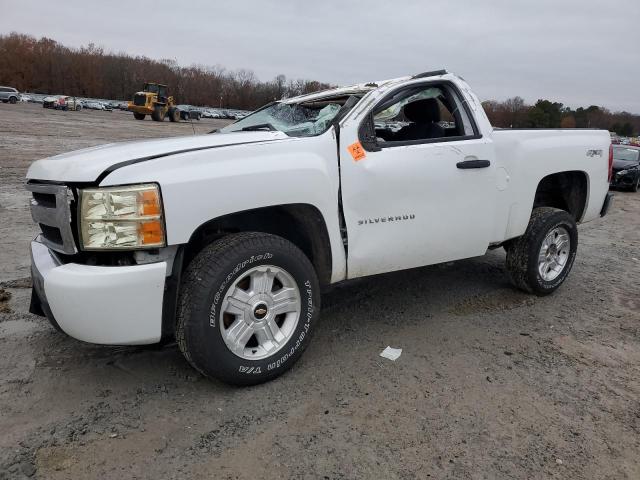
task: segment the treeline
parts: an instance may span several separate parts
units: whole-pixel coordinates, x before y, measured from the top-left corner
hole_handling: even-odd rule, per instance
[[[514,97],[502,102],[492,100],[483,102],[483,106],[494,127],[509,128],[592,128],[607,129],[623,136],[637,136],[640,132],[640,115],[636,115],[626,112],[619,112],[613,113],[603,107],[592,105],[586,108],[580,107],[574,110],[560,103],[542,99],[537,101],[534,105],[527,105],[521,97]]]
[[[120,100],[129,100],[147,81],[167,84],[177,103],[252,110],[276,99],[298,95],[328,88],[327,84],[306,80],[287,80],[283,74],[268,82],[260,82],[250,70],[227,71],[223,68],[198,66],[182,67],[173,60],[156,60],[141,56],[133,56],[123,53],[114,54],[92,44],[78,49],[64,46],[51,39],[13,33],[0,36],[0,85],[12,86],[23,92],[72,95],[84,97]]]
[[[221,67],[209,67],[201,66],[181,67],[173,60],[156,60],[141,56],[132,56],[125,53],[114,54],[92,44],[77,49],[64,46],[51,39],[13,33],[0,36],[0,84],[35,93],[60,94],[119,100],[127,100],[148,81],[167,84],[178,103],[206,106],[252,110],[274,100],[329,88],[328,84],[307,80],[287,80],[283,74],[270,81],[259,81],[251,70],[228,71]],[[482,103],[494,127],[508,128],[597,128],[608,129],[626,137],[640,134],[640,116],[624,112],[613,113],[605,108],[594,105],[574,110],[560,103],[547,100],[538,100],[535,105],[527,105],[521,97],[514,97],[502,102],[490,100]]]

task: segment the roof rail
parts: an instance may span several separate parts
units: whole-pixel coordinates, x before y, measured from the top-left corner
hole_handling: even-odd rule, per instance
[[[420,73],[415,75],[412,77],[413,79],[429,77],[436,76],[444,75],[448,73],[445,69],[441,69],[441,70],[432,71]]]

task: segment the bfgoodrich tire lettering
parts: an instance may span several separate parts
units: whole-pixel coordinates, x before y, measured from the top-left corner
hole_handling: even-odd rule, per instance
[[[288,370],[299,358],[310,341],[319,314],[320,300],[318,281],[313,267],[308,259],[295,245],[280,237],[267,234],[250,232],[226,236],[204,248],[193,260],[186,270],[179,300],[176,336],[179,347],[189,362],[204,375],[235,385],[253,385],[273,379]],[[254,360],[244,357],[231,349],[223,334],[221,310],[227,293],[237,281],[262,266],[273,266],[285,272],[294,280],[299,292],[300,310],[297,323],[284,343],[271,355]]]
[[[506,265],[511,279],[515,286],[525,291],[541,296],[550,294],[558,288],[568,276],[574,262],[578,243],[578,233],[575,221],[571,215],[565,211],[549,207],[534,208],[525,234],[509,243],[507,249]],[[565,261],[560,272],[555,277],[546,279],[541,274],[539,266],[539,260],[543,250],[544,240],[555,232],[566,232],[569,238]]]

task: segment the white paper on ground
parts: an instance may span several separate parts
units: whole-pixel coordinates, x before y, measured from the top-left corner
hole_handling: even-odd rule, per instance
[[[401,355],[402,351],[402,349],[398,349],[387,346],[380,354],[380,356],[389,359],[393,361],[397,360]]]

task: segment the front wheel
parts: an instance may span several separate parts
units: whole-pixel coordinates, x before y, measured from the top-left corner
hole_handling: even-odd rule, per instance
[[[278,236],[251,232],[229,235],[205,247],[191,262],[185,273],[179,299],[176,336],[179,347],[189,362],[204,375],[235,385],[253,385],[273,379],[287,371],[299,358],[309,343],[319,314],[320,294],[316,273],[309,259],[295,245]]]
[[[155,107],[151,115],[152,120],[160,122],[164,121],[165,115],[165,110],[161,107]]]
[[[136,120],[144,120],[145,118],[145,114],[134,112],[133,115]]]
[[[174,108],[170,108],[168,111],[169,119],[172,122],[179,122],[180,120],[180,113],[178,109]]]
[[[638,192],[640,189],[640,173],[639,173],[636,178],[636,180],[631,189],[632,192]]]
[[[16,97],[12,97],[9,99],[9,103],[11,104],[15,104],[17,103],[17,99]]]
[[[575,219],[567,212],[559,209],[548,207],[534,208],[526,231],[522,236],[509,242],[507,249],[506,266],[512,281],[517,287],[525,291],[541,296],[548,295],[557,289],[567,277],[574,263],[578,242],[578,233]]]

